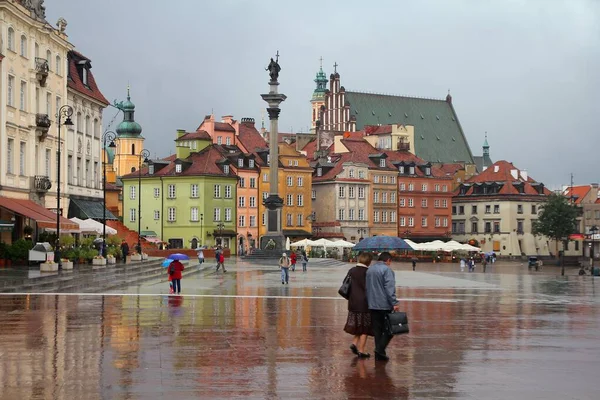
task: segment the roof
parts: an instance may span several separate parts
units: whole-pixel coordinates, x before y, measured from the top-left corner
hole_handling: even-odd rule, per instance
[[[206,140],[212,140],[212,139],[209,134],[209,133],[203,130],[197,130],[199,131],[192,132],[188,132],[181,136],[174,141],[193,140],[197,139]]]
[[[484,171],[484,167],[488,167],[493,164],[493,162],[489,156],[484,154],[483,156],[474,156],[473,159],[476,166],[478,172],[480,172]]]
[[[432,162],[454,162],[461,161],[473,163],[473,157],[463,131],[450,100],[441,100],[365,93],[346,91],[345,96],[350,105],[350,114],[356,118],[356,129],[360,130],[369,124],[373,126],[395,124],[413,125],[415,129],[415,152],[419,157]]]
[[[115,220],[117,219],[109,210],[105,209],[103,203],[96,200],[89,200],[71,197],[69,204],[68,217],[72,218],[76,217],[80,219],[86,219],[90,218],[96,220],[103,220],[105,215],[107,220]]]
[[[236,132],[234,127],[227,123],[221,122],[215,122],[214,125],[214,130],[217,131],[221,131]]]
[[[565,197],[569,198],[573,197],[575,204],[581,204],[583,199],[587,196],[591,189],[591,185],[585,185],[583,186],[577,186],[569,187],[562,193]]]
[[[68,61],[68,75],[67,84],[68,88],[92,98],[107,106],[111,103],[103,96],[96,83],[94,76],[91,70],[91,60],[74,50],[72,50],[67,53]],[[88,83],[86,86],[82,81],[77,70],[77,61],[87,61],[88,65]]]
[[[296,134],[292,133],[285,133],[279,132],[278,135],[278,141],[279,143],[283,142],[287,140],[294,141],[296,140]]]
[[[256,153],[257,149],[265,148],[269,146],[268,145],[264,138],[260,134],[256,129],[253,123],[241,123],[239,127],[239,134],[237,138],[238,142],[242,145],[246,152]]]
[[[502,195],[540,195],[534,186],[542,186],[544,195],[549,195],[551,192],[540,183],[537,182],[526,174],[526,172],[518,169],[511,163],[505,160],[501,160],[493,164],[484,171],[479,174],[474,176],[461,185],[457,191],[457,195],[464,187],[467,191],[462,195],[473,195],[477,196],[478,194],[474,193],[474,187],[478,185],[485,184],[492,185],[496,184],[501,186],[498,192],[493,194]],[[517,185],[523,185],[523,194],[516,187]]]
[[[459,163],[443,163],[438,166],[441,171],[446,174],[453,175],[457,172],[457,171],[462,170],[465,168],[463,164]]]

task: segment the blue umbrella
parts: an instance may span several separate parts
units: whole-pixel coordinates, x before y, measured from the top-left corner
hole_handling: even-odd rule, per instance
[[[412,250],[412,247],[409,245],[402,239],[398,237],[387,236],[381,235],[383,236],[377,236],[366,238],[359,242],[353,249],[355,251],[380,251],[403,250]]]
[[[168,267],[171,263],[174,260],[169,259],[165,259],[162,263],[162,267]]]
[[[168,256],[167,259],[174,260],[189,260],[189,256],[186,255],[181,253],[173,253]]]

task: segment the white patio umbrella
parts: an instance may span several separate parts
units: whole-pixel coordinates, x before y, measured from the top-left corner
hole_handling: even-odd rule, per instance
[[[290,247],[304,247],[312,245],[312,241],[311,241],[307,239],[303,239],[301,240],[290,244]]]
[[[311,246],[330,247],[335,247],[331,245],[333,242],[323,238],[313,241],[312,240],[310,244]]]
[[[352,248],[356,245],[354,243],[348,242],[344,240],[339,240],[337,241],[333,241],[331,246],[327,246],[329,247],[348,248]]]
[[[287,237],[286,240],[285,247],[288,252],[290,250],[290,246],[291,246],[289,237]]]

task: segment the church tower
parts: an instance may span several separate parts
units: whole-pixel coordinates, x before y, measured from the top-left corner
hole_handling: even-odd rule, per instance
[[[116,130],[117,135],[113,166],[117,176],[122,176],[138,170],[140,162],[139,155],[143,148],[145,138],[141,136],[142,128],[134,119],[135,106],[130,99],[130,91],[128,87],[127,92],[127,100],[119,103],[115,103],[115,107],[123,111],[124,115],[123,121],[119,124]]]
[[[315,132],[316,121],[319,119],[319,111],[321,106],[325,104],[325,93],[327,88],[327,84],[328,80],[322,68],[322,56],[320,62],[320,70],[316,75],[316,79],[313,81],[316,83],[316,87],[313,93],[311,101],[312,111],[312,116],[311,131]]]

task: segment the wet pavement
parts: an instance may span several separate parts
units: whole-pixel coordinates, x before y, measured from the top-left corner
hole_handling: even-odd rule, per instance
[[[387,363],[356,359],[348,349],[351,337],[342,331],[346,316],[346,302],[336,294],[347,267],[310,263],[308,272],[292,271],[289,285],[282,285],[277,268],[231,261],[226,274],[209,269],[184,278],[182,296],[169,296],[166,281],[153,281],[105,294],[0,294],[0,399],[192,399],[196,398],[305,399],[442,399],[600,399],[600,333],[600,280],[590,277],[558,276],[558,269],[550,266],[536,273],[518,264],[498,263],[491,272],[461,272],[455,264],[419,264],[416,273],[407,265],[395,265],[399,297],[410,318],[411,334],[393,339],[388,350],[391,360]]]

